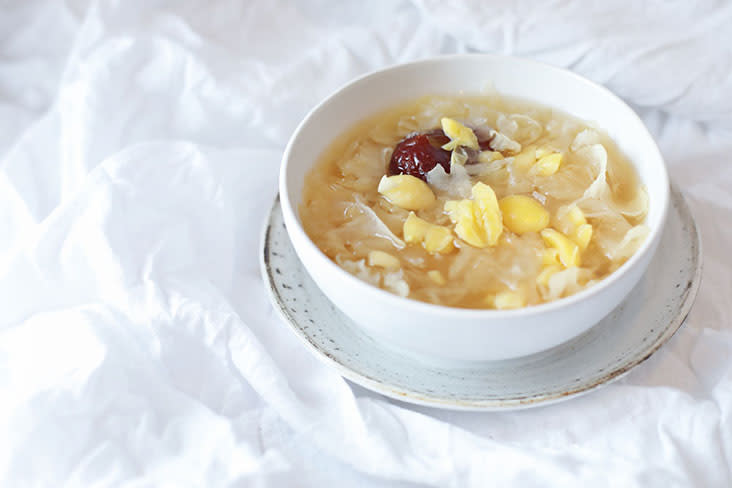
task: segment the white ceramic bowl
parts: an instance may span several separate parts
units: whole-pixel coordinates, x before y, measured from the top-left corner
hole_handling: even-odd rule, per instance
[[[669,183],[664,161],[651,135],[632,109],[606,89],[568,71],[529,60],[491,55],[460,55],[432,59],[396,66],[364,76],[344,86],[312,110],[295,131],[283,155],[279,188],[285,224],[295,250],[314,281],[335,305],[373,336],[397,348],[433,358],[452,360],[494,360],[523,356],[541,351],[570,340],[591,327],[622,302],[644,273],[658,245],[669,202]],[[652,231],[641,248],[622,266],[595,286],[566,298],[536,306],[506,311],[461,309],[429,304],[397,296],[365,283],[340,268],[318,249],[305,233],[300,221],[298,209],[302,196],[304,178],[330,143],[334,134],[339,134],[366,117],[396,104],[429,94],[478,94],[491,82],[499,93],[536,101],[594,123],[606,130],[633,163],[648,191],[650,206],[646,223]]]

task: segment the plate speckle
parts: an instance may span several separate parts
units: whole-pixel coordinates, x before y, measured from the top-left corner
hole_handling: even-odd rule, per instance
[[[291,246],[282,218],[279,199],[274,204],[264,236],[262,254],[262,273],[273,302],[285,321],[315,355],[336,368],[344,377],[369,389],[402,401],[442,408],[469,410],[508,410],[552,403],[585,393],[620,377],[649,357],[671,337],[682,324],[692,305],[701,280],[701,242],[693,217],[682,195],[676,188],[672,188],[668,220],[660,246],[645,276],[625,301],[596,326],[569,342],[535,355],[510,360],[468,363],[457,366],[428,364],[390,349],[368,335],[341,312],[324,296],[306,272]]]

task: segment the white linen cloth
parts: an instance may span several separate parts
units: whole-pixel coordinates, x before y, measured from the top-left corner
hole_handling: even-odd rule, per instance
[[[169,1],[62,2],[37,0],[0,6],[0,450],[0,486],[472,486],[732,486],[732,225],[732,50],[732,5],[724,2],[481,2]],[[259,276],[258,237],[275,193],[280,155],[297,122],[320,100],[352,77],[392,64],[440,53],[491,51],[527,56],[565,66],[608,86],[636,106],[661,146],[673,176],[691,202],[703,235],[706,267],[701,292],[687,323],[665,347],[624,379],[584,397],[551,406],[509,413],[455,413],[405,405],[352,386],[311,356],[272,311]]]

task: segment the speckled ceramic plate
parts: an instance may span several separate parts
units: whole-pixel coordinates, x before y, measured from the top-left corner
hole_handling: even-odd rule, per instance
[[[620,377],[652,355],[679,329],[692,306],[701,278],[701,243],[695,223],[683,196],[674,187],[668,223],[658,251],[645,277],[622,304],[593,328],[571,341],[539,354],[511,360],[454,364],[429,364],[392,350],[369,336],[336,308],[320,291],[303,267],[291,246],[282,218],[278,199],[275,203],[263,239],[262,272],[273,303],[291,329],[315,355],[336,369],[346,378],[371,390],[402,401],[442,408],[469,410],[503,410],[529,407],[564,400],[590,391]]]

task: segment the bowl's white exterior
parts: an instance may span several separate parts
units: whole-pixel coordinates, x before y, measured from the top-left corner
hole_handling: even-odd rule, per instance
[[[544,350],[569,340],[591,327],[618,305],[640,279],[658,245],[667,212],[669,197],[669,182],[664,162],[654,141],[637,115],[618,98],[604,88],[567,71],[528,60],[490,55],[465,55],[437,58],[397,66],[362,77],[342,88],[311,111],[294,133],[284,153],[280,178],[280,195],[285,223],[294,248],[310,275],[334,304],[372,335],[396,347],[424,355],[453,360],[493,360],[523,356]],[[340,268],[322,253],[306,235],[301,225],[297,209],[302,197],[304,177],[336,135],[367,116],[398,103],[427,94],[476,94],[485,89],[490,84],[501,93],[533,100],[557,108],[602,127],[634,163],[650,197],[650,208],[646,223],[652,231],[641,249],[617,271],[593,287],[570,297],[542,305],[507,311],[457,309],[429,304],[399,297],[363,282]]]

